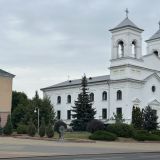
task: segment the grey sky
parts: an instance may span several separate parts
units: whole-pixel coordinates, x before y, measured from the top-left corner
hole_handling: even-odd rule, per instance
[[[88,76],[95,76],[108,74],[109,61],[110,57],[111,35],[108,30],[120,23],[125,17],[125,8],[128,8],[130,12],[129,17],[137,26],[145,30],[142,35],[143,37],[143,41],[147,39],[158,30],[158,22],[160,19],[160,1],[158,0],[150,1],[152,0],[0,0],[0,52],[1,56],[0,61],[0,68],[10,72],[16,75],[13,85],[13,90],[24,91],[31,98],[34,94],[35,90],[63,81],[67,80],[67,76],[70,75],[70,79],[81,78],[84,72]],[[143,43],[143,51],[145,55],[145,43]]]

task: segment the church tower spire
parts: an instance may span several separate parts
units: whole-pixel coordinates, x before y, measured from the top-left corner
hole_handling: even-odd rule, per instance
[[[129,12],[127,8],[125,11],[126,15],[126,17],[122,22],[112,29],[110,29],[110,30],[112,34],[112,52],[111,59],[128,58],[134,58],[138,59],[142,57],[141,46],[141,34],[143,31],[143,29],[141,29],[131,21],[128,17]]]

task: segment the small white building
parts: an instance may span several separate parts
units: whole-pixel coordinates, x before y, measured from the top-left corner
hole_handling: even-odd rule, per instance
[[[148,105],[149,105],[156,111],[160,122],[160,29],[150,38],[146,40],[147,46],[147,51],[146,55],[142,55],[142,41],[141,34],[143,30],[136,26],[127,16],[121,23],[114,28],[109,31],[112,33],[111,42],[112,40],[111,50],[111,54],[110,75],[108,75],[93,77],[88,78],[88,86],[91,97],[93,101],[93,106],[97,112],[95,118],[103,120],[105,122],[112,121],[113,113],[120,112],[122,113],[126,123],[131,123],[132,107],[137,106],[143,108]],[[76,80],[70,80],[41,89],[44,95],[50,97],[52,103],[53,103],[55,110],[57,114],[57,118],[63,120],[69,124],[71,119],[71,106],[74,106],[74,101],[77,100],[78,95],[80,92],[80,88],[81,78]]]

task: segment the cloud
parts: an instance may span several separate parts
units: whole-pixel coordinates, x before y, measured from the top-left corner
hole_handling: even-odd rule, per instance
[[[127,0],[122,0],[119,2],[116,0],[40,0],[0,0],[0,18],[1,22],[0,27],[0,52],[1,56],[0,60],[1,68],[17,75],[15,76],[13,88],[16,90],[23,91],[27,93],[29,97],[33,97],[35,90],[39,90],[39,89],[67,79],[68,74],[72,78],[80,78],[84,72],[89,76],[95,76],[109,73],[108,68],[110,64],[109,60],[111,52],[111,35],[109,29],[115,26],[125,18],[125,14],[124,10],[128,7],[130,12],[129,17],[141,28],[145,29],[143,36],[144,40],[149,38],[158,28],[158,23],[160,15],[159,6],[160,2],[156,0],[154,2],[147,0],[137,0],[133,1]],[[143,43],[143,52],[145,52],[145,43]]]

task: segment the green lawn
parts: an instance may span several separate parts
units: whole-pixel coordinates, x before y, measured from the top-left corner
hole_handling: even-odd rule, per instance
[[[64,137],[66,139],[88,139],[88,138],[90,134],[89,132],[65,132]],[[58,138],[58,134],[59,133],[55,132],[54,138]]]

